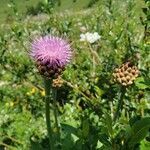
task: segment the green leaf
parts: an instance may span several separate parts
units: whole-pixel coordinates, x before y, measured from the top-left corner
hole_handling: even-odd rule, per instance
[[[100,134],[99,137],[99,141],[105,145],[106,146],[111,146],[111,144],[109,140],[107,139],[109,139],[107,135],[105,134]]]
[[[98,139],[97,146],[96,148],[98,149],[102,147],[103,145]]]
[[[143,140],[140,145],[140,150],[149,150],[150,148],[150,142],[149,142],[145,140]]]
[[[146,83],[143,77],[139,77],[135,82],[135,85],[140,89],[145,89],[150,87],[146,84]]]
[[[89,132],[89,124],[88,120],[84,120],[83,122],[82,131],[83,137],[86,138],[88,136]]]
[[[31,150],[43,150],[42,146],[37,142],[35,142],[31,141]]]
[[[62,142],[62,149],[69,150],[73,147],[78,137],[76,135],[78,130],[75,128],[69,125],[65,124],[61,124],[62,130],[61,136]]]
[[[112,120],[111,116],[107,113],[105,113],[105,115],[103,119],[103,122],[107,130],[109,135],[112,136],[113,136],[113,129]]]
[[[74,127],[67,124],[61,123],[62,131],[63,129],[66,133],[71,134],[72,134],[76,135],[78,130],[76,130],[78,129]]]
[[[144,118],[140,120],[135,122],[132,127],[132,131],[131,129],[132,134],[131,141],[130,139],[129,145],[133,146],[133,145],[138,143],[145,138],[147,134],[150,127],[150,118],[148,117],[146,118]]]
[[[141,118],[140,116],[136,116],[132,117],[129,121],[130,126],[132,127],[133,126],[135,122],[139,121]]]
[[[73,140],[74,144],[79,138],[74,134],[71,134],[71,136]]]
[[[102,96],[104,93],[104,91],[97,86],[94,86],[97,96],[98,97]]]

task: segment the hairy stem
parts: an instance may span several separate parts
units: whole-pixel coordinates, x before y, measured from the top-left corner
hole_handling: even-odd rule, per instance
[[[51,96],[50,98],[51,91],[50,93],[51,84],[51,80],[47,79],[44,79],[45,89],[46,96],[45,97],[45,105],[46,113],[45,111],[46,115],[45,113],[46,117],[46,121],[48,134],[49,140],[49,149],[52,150],[53,150],[53,140],[52,142],[53,138],[52,135],[52,131],[50,117],[50,105],[49,107],[50,103]]]
[[[55,124],[56,130],[58,141],[59,142],[60,142],[60,130],[58,118],[57,105],[57,100],[56,102],[57,98],[57,89],[55,88],[54,87],[52,92],[53,96],[53,108],[54,112]],[[61,143],[57,143],[59,144]]]

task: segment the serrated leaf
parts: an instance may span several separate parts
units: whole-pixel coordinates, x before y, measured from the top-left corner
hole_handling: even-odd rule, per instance
[[[146,118],[144,118],[138,121],[137,121],[133,124],[131,132],[132,132],[132,136],[130,141],[129,144],[129,145],[133,146],[131,145],[138,143],[145,138],[147,134],[150,127],[150,118],[148,117]]]

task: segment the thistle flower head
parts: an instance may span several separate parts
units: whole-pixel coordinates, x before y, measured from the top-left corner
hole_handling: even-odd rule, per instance
[[[44,36],[46,37],[41,37],[37,39],[34,40],[31,45],[31,49],[30,54],[31,56],[35,61],[37,65],[38,69],[41,74],[46,76],[49,77],[54,75],[57,74],[55,73],[60,74],[61,70],[65,68],[66,65],[70,62],[71,56],[71,51],[70,44],[65,40],[61,38],[52,36]]]

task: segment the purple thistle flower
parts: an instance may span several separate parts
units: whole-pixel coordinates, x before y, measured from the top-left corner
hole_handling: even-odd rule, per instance
[[[40,37],[40,38],[33,41],[32,46],[32,52],[31,50],[30,54],[36,62],[37,61],[41,61],[42,64],[47,64],[49,66],[54,67],[54,68],[58,66],[61,67],[66,66],[66,64],[70,61],[71,55],[71,49],[69,44],[64,40],[58,37],[50,36],[46,36],[44,37]]]
[[[66,68],[65,67],[70,61],[72,53],[71,51],[70,44],[65,40],[61,38],[52,36],[50,35],[51,36],[46,36],[36,39],[32,42],[31,47],[30,55],[36,62],[38,66],[38,68],[41,74],[43,74],[48,77],[52,75],[53,74],[61,72],[60,69]]]

